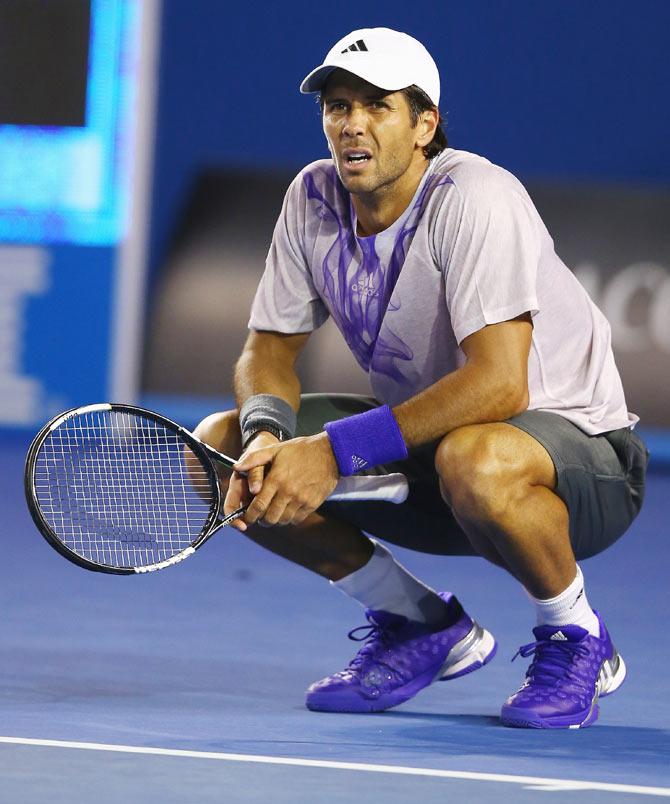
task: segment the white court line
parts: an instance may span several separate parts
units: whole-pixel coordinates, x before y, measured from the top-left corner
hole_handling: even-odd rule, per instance
[[[322,760],[186,750],[176,749],[40,739],[0,736],[0,743],[111,752],[188,758],[275,765],[306,767],[376,773],[508,783],[521,785],[529,789],[547,791],[590,790],[666,797],[670,797],[670,788],[539,777],[412,767],[379,764],[357,763]]]

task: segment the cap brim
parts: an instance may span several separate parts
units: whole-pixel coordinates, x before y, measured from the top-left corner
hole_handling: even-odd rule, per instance
[[[317,92],[321,90],[328,77],[336,68],[335,66],[321,65],[310,72],[301,83],[300,88],[300,93],[307,94]]]
[[[322,64],[307,75],[300,85],[300,93],[307,94],[317,92],[321,90],[332,72],[338,69],[356,76],[381,89],[392,92],[402,89],[409,84],[403,82],[404,77],[396,76],[396,77],[380,74],[368,65],[352,71],[350,63],[346,65],[338,64]]]

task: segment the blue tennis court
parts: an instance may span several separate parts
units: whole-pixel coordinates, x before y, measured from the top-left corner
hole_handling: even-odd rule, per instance
[[[361,622],[361,611],[321,580],[261,550],[230,529],[222,531],[195,557],[174,568],[148,576],[127,579],[84,572],[55,555],[35,529],[23,502],[22,467],[28,435],[5,436],[0,459],[6,547],[1,583],[4,616],[3,713],[0,748],[4,800],[14,802],[133,801],[338,802],[466,799],[487,802],[505,795],[524,802],[550,791],[554,800],[625,801],[649,795],[670,796],[667,669],[670,652],[664,629],[669,614],[665,563],[670,479],[660,466],[651,474],[646,506],[629,534],[610,550],[584,564],[592,601],[602,610],[630,671],[623,690],[601,702],[601,717],[593,727],[578,731],[541,732],[501,728],[496,717],[502,700],[517,687],[526,665],[509,661],[520,644],[528,641],[531,611],[520,589],[503,573],[477,559],[438,559],[400,550],[404,563],[438,588],[451,587],[500,641],[498,657],[482,671],[452,682],[433,685],[415,699],[390,712],[375,715],[317,714],[303,708],[303,692],[310,682],[346,664],[353,652],[345,632]]]

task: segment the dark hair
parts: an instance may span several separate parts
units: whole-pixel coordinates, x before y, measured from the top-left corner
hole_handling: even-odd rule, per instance
[[[410,120],[412,127],[416,127],[422,112],[429,111],[437,108],[424,91],[414,84],[402,90],[407,101],[410,112]],[[424,146],[423,151],[426,158],[431,159],[448,147],[448,142],[446,134],[442,126],[442,120],[440,115],[434,136],[431,142]]]
[[[416,85],[412,85],[400,91],[405,97],[409,107],[411,127],[415,128],[418,123],[421,113],[435,109],[440,112],[425,92]],[[442,119],[441,114],[433,139],[423,149],[424,155],[428,160],[436,156],[449,146],[447,137],[442,125]],[[319,92],[317,99],[322,114],[324,108],[323,95]]]

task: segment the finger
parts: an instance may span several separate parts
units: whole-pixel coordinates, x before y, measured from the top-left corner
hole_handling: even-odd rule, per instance
[[[290,502],[288,498],[275,495],[271,503],[268,507],[262,518],[262,524],[269,526],[283,524],[283,519],[287,506]]]
[[[225,497],[223,509],[225,514],[231,513],[243,504],[248,503],[251,499],[246,479],[234,473],[231,477]]]
[[[224,502],[223,511],[226,516],[232,513],[251,500],[247,484],[245,479],[234,473],[231,478],[229,486]],[[242,518],[239,518],[230,523],[230,526],[242,531],[246,531],[246,524]]]
[[[258,494],[261,490],[265,472],[264,465],[253,469],[248,472],[247,479],[248,487],[251,494],[254,495]]]
[[[244,520],[242,515],[227,523],[227,526],[234,528],[241,532],[245,532],[247,529],[247,525]]]
[[[242,455],[240,459],[234,466],[234,470],[247,472],[253,468],[266,465],[271,463],[278,448],[275,445],[259,449],[252,449]]]
[[[241,532],[245,532],[248,527],[243,518],[244,516],[244,512],[233,519],[233,520],[227,522],[226,526],[233,528]]]
[[[245,515],[245,522],[249,524],[253,524],[260,520],[265,518],[265,514],[271,504],[276,491],[272,488],[267,488],[267,482],[266,485],[260,494],[255,496],[249,506]]]
[[[300,525],[312,512],[313,514],[313,509],[309,507],[302,507],[298,506],[294,512],[292,518],[288,524],[295,525]]]
[[[227,526],[234,528],[241,532],[245,532],[247,529],[247,525],[244,520],[243,515],[238,517],[227,523]]]
[[[300,504],[294,501],[286,505],[279,520],[278,520],[277,524],[281,526],[292,524],[293,520],[297,513],[301,508]]]

